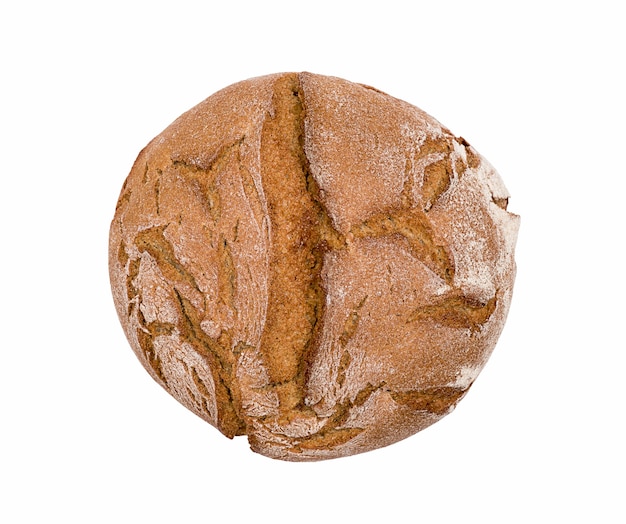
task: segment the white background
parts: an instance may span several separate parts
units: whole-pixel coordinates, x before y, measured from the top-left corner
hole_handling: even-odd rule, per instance
[[[626,522],[624,432],[624,240],[626,41],[620,2],[495,1],[229,2],[58,2],[3,2],[0,8],[1,137],[2,315],[0,398],[0,523],[287,522],[491,523]],[[516,290],[507,326],[487,367],[454,413],[424,432],[387,448],[353,457],[316,463],[283,463],[251,453],[244,437],[231,441],[179,405],[147,375],[128,346],[113,308],[107,273],[107,232],[122,183],[140,149],[180,114],[225,85],[262,74],[301,69],[369,84],[421,107],[471,143],[497,167],[512,195],[509,209],[521,215]]]

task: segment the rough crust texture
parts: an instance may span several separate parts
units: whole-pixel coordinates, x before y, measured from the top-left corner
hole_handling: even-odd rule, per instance
[[[252,449],[269,457],[297,461],[326,459],[364,452],[404,439],[447,415],[466,393],[489,356],[502,329],[510,303],[515,270],[513,257],[519,218],[506,210],[508,195],[496,171],[462,138],[457,138],[422,110],[370,87],[310,73],[288,73],[252,79],[225,88],[180,117],[140,153],[122,189],[110,231],[110,275],[117,312],[133,350],[152,377],[184,405],[229,437],[247,434]]]

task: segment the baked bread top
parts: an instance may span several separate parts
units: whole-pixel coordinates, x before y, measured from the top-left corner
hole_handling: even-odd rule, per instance
[[[514,249],[520,218],[507,211],[508,193],[494,168],[467,143],[416,107],[367,86],[311,73],[285,73],[250,79],[225,88],[181,116],[140,153],[122,189],[110,232],[110,277],[118,315],[132,348],[151,376],[183,404],[229,437],[247,434],[253,451],[284,460],[315,460],[350,455],[387,445],[421,430],[451,411],[466,393],[494,348],[509,309],[515,273]]]

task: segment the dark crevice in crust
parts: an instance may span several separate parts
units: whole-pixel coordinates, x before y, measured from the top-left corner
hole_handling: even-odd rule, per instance
[[[172,244],[165,238],[164,232],[168,225],[149,228],[139,232],[135,238],[134,243],[140,252],[146,252],[152,256],[165,278],[172,282],[183,282],[195,289],[199,289],[194,277],[179,261],[176,256]]]
[[[177,173],[185,178],[194,189],[200,200],[206,207],[213,222],[217,223],[221,218],[222,208],[221,197],[217,187],[217,179],[222,169],[235,157],[239,166],[240,162],[240,152],[241,146],[245,140],[245,135],[231,142],[222,145],[208,161],[192,160],[179,155],[172,155],[171,162]]]
[[[345,322],[343,330],[339,338],[339,342],[344,348],[350,340],[354,335],[358,327],[360,319],[360,311],[366,301],[368,297],[366,294],[359,304],[354,308],[353,308]]]
[[[413,170],[414,168],[414,160],[413,155],[408,150],[405,154],[405,171],[404,175],[405,179],[401,194],[401,205],[403,209],[408,209],[413,206],[414,198],[414,194],[415,178]]]
[[[451,293],[441,298],[435,303],[416,308],[406,321],[411,322],[421,320],[429,320],[439,324],[454,328],[459,328],[470,329],[472,333],[478,331],[483,324],[487,322],[495,310],[497,303],[497,294],[485,303],[481,303],[461,294],[455,293]]]
[[[241,400],[237,383],[234,376],[234,357],[228,347],[206,335],[200,326],[201,319],[196,308],[175,289],[174,291],[179,305],[180,314],[180,321],[177,327],[180,337],[194,348],[197,353],[207,358],[212,374],[215,386],[216,403],[218,408],[217,427],[229,438],[239,435],[246,434],[246,425],[240,414]]]
[[[385,93],[385,92],[373,87],[366,84],[359,83],[360,86],[366,89],[386,96],[388,97],[392,96]]]
[[[225,435],[231,437],[245,433],[245,424],[238,413],[240,404],[238,388],[233,369],[234,358],[229,349],[227,334],[223,332],[224,340],[216,341],[204,333],[200,326],[203,317],[188,299],[184,297],[180,288],[190,287],[202,296],[194,277],[177,259],[172,245],[164,236],[165,225],[148,229],[139,233],[135,239],[135,245],[141,253],[148,253],[156,262],[159,269],[167,280],[173,283],[174,302],[178,305],[179,319],[176,330],[181,339],[191,345],[196,352],[208,360],[215,384],[215,393],[218,409],[217,426]],[[154,369],[154,354],[153,338],[159,334],[172,334],[170,333],[157,333],[144,321],[141,312],[137,307],[137,320],[145,330],[138,330],[138,339],[148,361]],[[134,288],[133,279],[127,282],[128,292],[138,293]],[[131,261],[131,265],[137,266],[133,272],[137,275],[140,261],[136,259]]]
[[[199,404],[200,409],[205,412],[208,416],[210,420],[214,420],[217,418],[215,416],[209,408],[209,401],[213,396],[204,382],[200,377],[196,369],[192,366],[188,366],[188,371],[190,374],[195,385],[197,390],[201,397]],[[190,394],[190,398],[195,398],[196,395]]]
[[[126,279],[127,299],[128,306],[127,311],[127,316],[131,316],[135,307],[137,306],[137,301],[139,292],[135,286],[134,282],[139,273],[140,259],[133,259],[129,261],[129,266]]]
[[[147,323],[140,309],[141,308],[137,308],[137,316],[140,327],[136,330],[137,339],[145,357],[146,361],[166,388],[168,383],[162,368],[162,364],[154,346],[154,342],[157,337],[161,335],[170,335],[174,332],[175,326],[169,323],[156,322]]]
[[[216,173],[222,168],[229,158],[231,152],[236,152],[244,141],[245,141],[245,135],[220,146],[208,160],[195,159],[191,160],[181,155],[173,154],[171,158],[172,164],[177,167],[182,167],[191,171],[198,172],[205,174]]]
[[[339,366],[337,372],[337,384],[340,388],[344,385],[346,378],[346,371],[350,364],[352,359],[348,350],[344,350],[344,351],[340,360]]]
[[[218,274],[218,295],[220,302],[230,309],[236,311],[235,299],[237,282],[235,268],[230,247],[226,239],[221,236],[218,246],[218,258],[220,262]]]
[[[132,259],[130,261],[126,279],[127,301],[128,305],[127,314],[130,318],[135,312],[139,326],[135,332],[137,340],[143,354],[145,361],[150,367],[158,379],[167,387],[167,380],[162,368],[161,361],[154,346],[154,339],[161,335],[170,335],[173,331],[173,325],[168,323],[156,322],[148,323],[140,307],[141,301],[141,295],[139,290],[135,285],[135,279],[139,276],[140,259]],[[129,258],[122,242],[118,253],[118,257],[120,264],[125,265]]]
[[[443,415],[448,412],[450,408],[454,407],[461,399],[470,388],[444,387],[435,387],[422,390],[415,390],[399,392],[390,392],[392,399],[397,403],[406,406],[415,411],[427,411],[437,415]]]
[[[122,268],[125,268],[129,258],[125,245],[123,241],[120,241],[118,249],[117,258],[119,263]]]
[[[129,202],[132,192],[130,189],[126,189],[126,181],[122,189],[116,205],[116,213],[118,212],[121,207]]]
[[[453,258],[448,247],[439,243],[428,218],[428,212],[450,186],[453,175],[453,168],[450,158],[450,153],[453,149],[447,138],[427,139],[420,147],[419,155],[441,154],[442,158],[428,165],[425,169],[425,177],[421,188],[423,209],[414,203],[413,159],[407,154],[405,164],[405,182],[401,194],[401,207],[374,215],[351,228],[350,233],[353,238],[377,238],[387,236],[398,235],[407,240],[414,257],[422,262],[447,283],[452,284],[455,271]]]
[[[424,158],[428,155],[437,155],[442,157],[424,167],[424,178],[421,191],[424,205],[424,211],[428,212],[439,199],[448,189],[454,176],[454,172],[451,157],[451,153],[453,148],[448,137],[439,138],[426,139],[420,147],[419,155]]]
[[[261,139],[261,162],[262,176],[271,224],[272,249],[270,265],[267,317],[261,341],[261,351],[267,366],[270,379],[279,397],[281,420],[286,421],[298,416],[313,416],[312,410],[304,405],[304,393],[306,372],[321,324],[325,305],[325,292],[321,280],[323,260],[328,244],[322,236],[323,225],[330,220],[315,195],[318,190],[309,172],[308,163],[303,151],[304,113],[301,91],[296,75],[286,75],[276,80],[273,97],[274,113],[266,116]]]
[[[494,196],[495,197],[492,197],[493,202],[499,207],[504,210],[507,210],[509,199],[506,197],[502,198],[498,198]]]
[[[430,269],[446,282],[451,283],[454,277],[454,265],[448,249],[444,246],[438,244],[435,240],[432,228],[425,213],[417,208],[409,208],[390,213],[383,213],[372,217],[352,228],[351,232],[354,238],[375,238],[398,234],[407,240],[415,258],[421,261]]]
[[[261,146],[262,176],[272,227],[272,260],[270,264],[270,278],[268,314],[260,346],[271,379],[268,387],[277,392],[279,399],[279,416],[259,419],[268,425],[273,419],[282,425],[304,418],[320,418],[304,401],[309,369],[319,342],[326,305],[326,292],[321,277],[325,255],[329,250],[346,248],[346,240],[337,230],[320,197],[320,189],[310,170],[304,147],[305,135],[304,122],[306,111],[302,89],[296,75],[287,75],[276,81],[274,95],[274,113],[265,120]],[[310,449],[329,449],[345,443],[361,433],[364,429],[342,427],[349,418],[350,410],[356,405],[362,405],[377,388],[369,385],[352,401],[347,400],[339,404],[320,430],[304,438],[294,439],[294,445],[287,451],[298,454]],[[352,316],[347,320],[344,340],[346,344],[358,326],[358,312],[364,301],[355,310],[357,317]],[[342,360],[345,369],[349,364],[349,353]]]
[[[160,185],[161,181],[160,177],[158,177],[155,182],[154,188],[155,190],[155,203],[156,215],[159,216],[160,214]]]
[[[345,427],[351,412],[354,407],[359,407],[365,404],[370,397],[376,392],[384,388],[385,383],[383,382],[377,385],[368,384],[357,393],[353,400],[347,399],[343,402],[337,404],[331,416],[327,418],[323,427],[318,431],[305,438],[295,439],[294,445],[288,450],[293,453],[300,453],[305,450],[310,449],[316,450],[321,449],[329,449],[345,443],[363,432],[365,428],[357,427]]]
[[[473,169],[480,165],[480,157],[474,149],[467,140],[462,137],[458,137],[457,140],[459,143],[465,147],[468,167]]]

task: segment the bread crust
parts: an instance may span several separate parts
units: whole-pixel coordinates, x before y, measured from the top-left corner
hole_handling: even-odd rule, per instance
[[[320,460],[355,454],[385,446],[416,433],[448,414],[465,395],[494,348],[509,309],[515,274],[514,249],[520,218],[506,210],[508,194],[496,170],[463,139],[457,137],[420,109],[372,88],[333,77],[304,73],[285,73],[251,79],[229,86],[181,116],[141,151],[121,191],[110,232],[109,268],[114,302],[129,343],[150,375],[181,403],[229,437],[246,434],[253,450],[270,457],[295,461]]]

